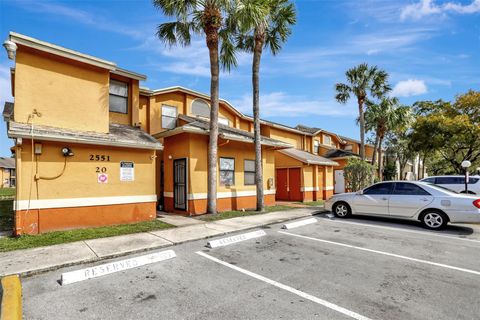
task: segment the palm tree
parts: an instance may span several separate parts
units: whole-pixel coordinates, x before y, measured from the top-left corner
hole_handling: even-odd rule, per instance
[[[344,105],[350,98],[351,94],[355,95],[358,103],[360,130],[360,141],[361,139],[360,155],[361,159],[365,160],[365,131],[364,104],[368,97],[369,93],[371,97],[380,99],[388,92],[392,90],[388,82],[388,74],[384,71],[375,66],[370,67],[367,63],[363,63],[355,67],[346,71],[347,83],[338,83],[335,85],[336,95],[336,100]]]
[[[217,177],[218,123],[220,62],[226,70],[236,65],[235,48],[230,38],[232,36],[234,23],[229,14],[234,7],[234,0],[153,0],[154,6],[160,10],[165,16],[174,18],[176,21],[160,24],[157,28],[157,37],[168,45],[178,44],[182,46],[190,45],[192,36],[205,36],[209,53],[211,78],[210,89],[210,97],[211,101],[208,155],[208,180],[207,213],[216,213]]]
[[[239,34],[237,38],[237,47],[248,52],[253,53],[252,70],[253,102],[254,132],[255,158],[255,178],[257,201],[256,206],[258,211],[264,211],[264,205],[263,174],[262,163],[261,134],[260,121],[259,82],[260,63],[262,54],[264,48],[269,49],[274,56],[281,50],[281,46],[287,39],[291,33],[291,26],[296,23],[296,14],[294,5],[287,0],[244,0],[237,13],[237,19],[240,23],[239,30]]]
[[[411,113],[411,108],[407,106],[400,106],[399,102],[397,98],[383,98],[378,104],[367,100],[366,102],[367,108],[365,112],[365,125],[367,131],[375,131],[375,148],[372,161],[374,165],[376,161],[376,156],[378,153],[378,164],[379,178],[382,179],[383,168],[382,153],[382,149],[383,141],[387,133],[394,131],[405,130],[410,123],[412,118]]]

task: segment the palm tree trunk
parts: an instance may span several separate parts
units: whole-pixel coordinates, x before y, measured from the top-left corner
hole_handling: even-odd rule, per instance
[[[382,145],[383,141],[383,137],[382,135],[379,139],[378,152],[378,161],[379,165],[378,166],[379,176],[379,180],[382,181],[383,181],[383,161],[382,156],[383,158]]]
[[[375,138],[374,151],[371,163],[372,165],[376,165],[375,164],[377,158],[377,154],[379,139],[379,137],[378,128],[375,133],[376,137]]]
[[[264,35],[263,31],[255,32],[255,45],[253,53],[252,74],[253,96],[253,106],[254,128],[255,165],[256,200],[256,207],[257,211],[264,211],[264,200],[263,177],[262,155],[261,142],[260,112],[259,97],[259,77],[260,63],[262,52]]]
[[[364,99],[360,98],[358,100],[359,115],[360,131],[360,139],[361,143],[360,148],[360,158],[365,161],[365,125],[364,110],[363,106],[364,102]]]
[[[219,54],[218,25],[213,24],[205,26],[206,40],[209,51],[211,77],[210,92],[211,99],[210,122],[210,126],[208,152],[208,173],[207,196],[207,213],[217,213],[217,165],[218,143],[218,121],[219,99]],[[212,11],[220,16],[220,13],[217,9]]]

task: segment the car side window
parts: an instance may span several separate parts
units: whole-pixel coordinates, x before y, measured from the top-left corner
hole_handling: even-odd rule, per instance
[[[376,184],[364,190],[363,194],[368,195],[386,195],[391,193],[393,184],[391,183],[379,183],[381,184]]]
[[[394,195],[430,195],[427,191],[420,187],[412,183],[406,183],[399,182],[395,183],[395,188],[393,192]]]
[[[475,178],[469,177],[469,181],[468,184],[476,184],[480,179],[480,178]]]
[[[421,180],[424,182],[431,183],[435,183],[435,178],[428,178]]]

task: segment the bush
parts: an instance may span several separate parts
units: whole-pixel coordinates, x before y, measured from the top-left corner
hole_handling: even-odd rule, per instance
[[[395,163],[394,163],[391,162],[386,164],[384,169],[383,172],[383,176],[385,181],[392,180],[394,180],[397,174],[397,169]]]
[[[344,169],[344,175],[346,182],[347,187],[350,191],[355,192],[359,190],[363,189],[368,186],[374,181],[375,171],[375,167],[367,162],[362,160],[358,158],[351,158],[348,162]]]

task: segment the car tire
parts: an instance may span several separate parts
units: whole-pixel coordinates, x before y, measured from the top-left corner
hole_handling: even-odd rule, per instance
[[[431,230],[438,230],[442,229],[446,226],[448,222],[448,218],[447,215],[440,211],[434,210],[429,210],[424,212],[421,216],[420,220],[423,226]]]
[[[347,218],[351,216],[351,209],[349,205],[347,203],[343,202],[338,202],[336,203],[335,203],[332,209],[335,216],[339,218]]]

